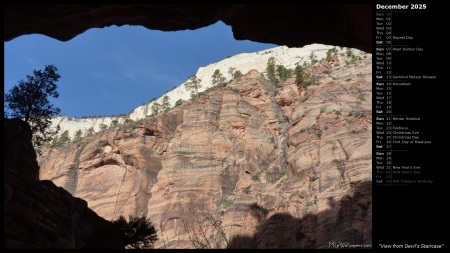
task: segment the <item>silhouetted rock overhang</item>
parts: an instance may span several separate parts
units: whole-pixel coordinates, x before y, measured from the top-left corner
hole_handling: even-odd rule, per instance
[[[9,41],[22,35],[31,34],[42,34],[63,41],[67,41],[91,28],[102,28],[114,25],[120,26],[127,25],[140,25],[149,29],[165,31],[192,30],[211,25],[219,21],[231,26],[235,39],[298,47],[314,43],[333,45],[355,48],[371,53],[372,43],[372,4],[282,4],[278,5],[254,4],[28,4],[24,5],[12,4],[4,4],[4,41]]]

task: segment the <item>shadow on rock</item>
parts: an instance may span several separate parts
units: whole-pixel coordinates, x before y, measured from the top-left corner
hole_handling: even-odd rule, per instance
[[[269,211],[255,204],[251,207],[252,213],[255,217],[264,217],[261,222],[256,231],[252,236],[246,235],[237,235],[231,238],[227,248],[234,249],[252,249],[250,248],[263,249],[302,248],[371,248],[372,240],[372,181],[358,183],[355,187],[355,193],[351,196],[346,195],[337,201],[331,198],[328,201],[329,209],[317,214],[307,214],[301,218],[297,218],[288,213],[277,213],[265,218]]]

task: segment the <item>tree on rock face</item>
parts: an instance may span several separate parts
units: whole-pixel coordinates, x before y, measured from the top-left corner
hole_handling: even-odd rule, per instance
[[[65,130],[61,135],[59,138],[59,141],[61,144],[68,143],[72,140],[70,139],[68,130]]]
[[[225,83],[226,82],[226,78],[222,75],[219,69],[216,69],[212,76],[212,81],[213,85],[221,85]]]
[[[189,90],[191,93],[191,98],[195,98],[198,94],[198,91],[201,87],[201,79],[198,79],[196,75],[191,75],[185,85],[187,90]]]
[[[275,85],[278,85],[279,83],[284,81],[291,77],[294,72],[294,70],[284,67],[286,66],[281,65],[277,65],[274,57],[270,57],[268,60],[265,72],[267,78],[269,82]]]
[[[166,95],[165,95],[162,100],[161,109],[165,112],[167,112],[170,108],[170,100],[168,96]]]
[[[268,60],[266,68],[265,73],[268,79],[268,81],[274,84],[276,84],[278,81],[276,77],[276,66],[275,59],[274,57],[270,57]]]
[[[115,127],[119,124],[118,121],[119,120],[114,119],[116,120],[112,120],[111,125],[111,127]]]
[[[82,132],[81,130],[77,130],[75,134],[74,139],[73,141],[76,142],[80,141],[82,138]]]
[[[153,113],[150,115],[155,116],[159,113],[160,110],[160,106],[161,107],[159,103],[155,101],[152,106],[151,108],[152,112]]]
[[[233,74],[233,79],[236,79],[242,76],[243,76],[243,75],[240,70],[236,70]]]
[[[296,82],[300,84],[303,83],[304,79],[304,71],[303,67],[302,67],[299,65],[297,65],[294,71],[295,77]]]
[[[85,133],[85,137],[88,137],[94,135],[95,131],[93,127],[89,127],[91,128],[87,129]]]
[[[33,76],[27,75],[27,81],[22,80],[8,92],[4,94],[4,98],[5,118],[20,118],[29,124],[33,135],[32,139],[33,145],[38,150],[43,144],[48,143],[52,140],[54,135],[58,132],[59,128],[55,130],[51,130],[51,117],[60,114],[60,109],[55,107],[48,101],[48,97],[58,98],[60,94],[56,91],[57,87],[56,83],[61,76],[57,73],[57,68],[53,65],[45,66],[44,71],[38,70],[33,70]]]
[[[278,82],[281,82],[287,80],[292,74],[293,70],[287,68],[282,65],[277,65],[276,72],[278,78]]]

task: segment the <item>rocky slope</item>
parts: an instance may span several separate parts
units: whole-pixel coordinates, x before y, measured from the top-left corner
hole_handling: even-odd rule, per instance
[[[231,80],[231,76],[228,71],[230,67],[240,71],[244,74],[253,69],[263,73],[267,65],[267,62],[270,57],[274,57],[277,63],[289,68],[295,68],[296,65],[301,65],[306,62],[311,62],[311,52],[316,59],[320,59],[325,58],[327,51],[334,46],[317,44],[313,44],[300,48],[289,48],[285,46],[281,46],[253,53],[242,53],[208,65],[199,68],[195,75],[201,80],[200,85],[199,92],[203,92],[213,86],[212,79],[212,75],[217,68],[220,72],[227,80]],[[76,131],[81,130],[84,134],[91,126],[95,132],[99,132],[103,123],[109,127],[114,119],[121,123],[127,118],[134,120],[138,120],[149,116],[152,112],[151,108],[155,102],[162,104],[163,95],[160,98],[140,106],[131,111],[128,115],[120,117],[78,118],[63,116],[54,117],[52,120],[52,127],[60,126],[59,136],[67,129],[70,139],[74,137]],[[169,98],[170,105],[172,108],[177,100],[190,100],[190,94],[185,85],[187,80],[176,88],[166,93]],[[356,56],[363,54],[360,50],[352,49],[352,53]],[[340,53],[345,54],[347,49],[341,48]]]
[[[156,117],[148,118],[132,128],[111,128],[91,137],[53,150],[44,150],[44,155],[39,158],[40,178],[51,180],[74,195],[87,201],[90,208],[109,221],[121,215],[147,215],[158,228],[159,238],[156,248],[191,248],[192,231],[198,230],[214,216],[219,219],[230,248],[329,248],[331,242],[347,242],[354,245],[371,245],[371,199],[372,75],[371,54],[361,54],[362,58],[351,64],[344,63],[344,57],[336,56],[329,60],[323,60],[306,70],[307,75],[317,83],[309,86],[298,85],[293,78],[276,86],[268,82],[259,71],[253,70],[224,86],[214,88],[197,98]],[[206,231],[212,247],[228,245],[218,231],[207,227]]]

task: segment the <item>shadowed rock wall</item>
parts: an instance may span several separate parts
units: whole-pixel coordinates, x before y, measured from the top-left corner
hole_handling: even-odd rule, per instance
[[[93,211],[87,207],[87,202],[73,196],[61,187],[57,187],[51,180],[38,181],[39,169],[31,142],[31,132],[29,126],[23,121],[16,119],[4,119],[4,155],[5,159],[4,170],[4,248],[39,249],[110,248],[122,248],[120,240],[110,222],[99,216]]]

